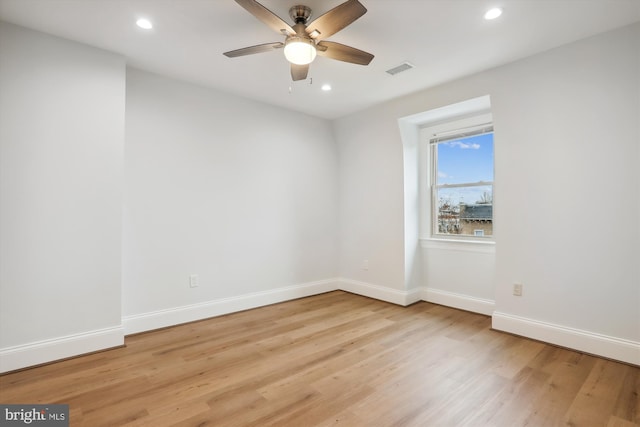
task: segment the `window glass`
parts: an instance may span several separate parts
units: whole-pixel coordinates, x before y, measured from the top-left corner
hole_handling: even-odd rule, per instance
[[[437,150],[437,184],[454,184],[476,182],[478,181],[493,182],[493,133],[486,134],[438,143],[436,144]]]
[[[434,235],[453,235],[483,237],[493,236],[493,132],[440,142],[432,143],[432,157],[433,179],[432,192],[433,220],[432,229]]]

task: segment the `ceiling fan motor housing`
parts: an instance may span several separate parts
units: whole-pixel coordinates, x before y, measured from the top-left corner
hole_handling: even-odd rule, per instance
[[[297,5],[289,8],[289,14],[292,20],[297,24],[301,23],[306,24],[311,16],[312,11],[309,7],[302,5]]]

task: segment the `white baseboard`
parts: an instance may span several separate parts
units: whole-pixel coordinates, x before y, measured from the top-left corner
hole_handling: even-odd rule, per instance
[[[625,362],[636,365],[640,365],[640,343],[628,340],[598,334],[586,331],[548,323],[499,312],[493,312],[492,327],[497,330],[511,333],[591,354]]]
[[[266,291],[219,299],[191,305],[177,307],[129,316],[124,316],[123,321],[125,335],[133,334],[231,313],[295,299],[319,294],[337,290],[341,290],[405,306],[421,300],[422,290],[401,291],[348,279],[339,278],[307,283]]]
[[[492,325],[494,329],[633,364],[640,365],[640,343],[561,326],[494,311],[494,301],[430,288],[419,288],[403,291],[359,281],[342,278],[335,278],[221,299],[124,317],[120,326],[46,340],[13,347],[0,349],[0,373],[14,370],[123,345],[125,335],[142,332],[208,318],[299,298],[340,290],[388,302],[402,306],[406,306],[421,300],[492,316]]]
[[[495,304],[493,300],[483,299],[436,289],[428,288],[422,288],[422,300],[433,303],[443,305],[468,311],[487,315],[491,316],[494,312]]]
[[[407,291],[402,291],[350,279],[340,278],[337,285],[340,290],[384,301],[403,306],[407,306],[421,300],[422,290],[419,288]]]
[[[337,283],[335,279],[319,281],[279,288],[271,290],[218,299],[201,303],[194,304],[123,317],[125,335],[128,335],[208,318],[300,298],[337,290]]]
[[[0,349],[0,373],[7,372],[84,354],[120,346],[124,344],[124,336],[127,335],[231,313],[290,300],[337,290],[337,279],[325,280],[226,298],[185,306],[136,315],[123,317],[121,326],[56,338]]]
[[[83,354],[120,346],[124,344],[124,334],[122,326],[118,326],[51,339],[0,349],[0,373],[7,372],[54,361]]]

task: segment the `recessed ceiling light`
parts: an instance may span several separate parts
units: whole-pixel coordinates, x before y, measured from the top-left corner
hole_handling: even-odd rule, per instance
[[[484,19],[488,20],[492,20],[498,18],[502,13],[502,9],[500,8],[494,8],[487,11],[484,16]]]
[[[321,90],[324,91],[331,91],[332,89],[331,85],[329,84],[324,84],[321,86]]]
[[[143,29],[149,30],[147,29],[152,29],[153,27],[152,23],[147,19],[143,18],[141,18],[136,21],[137,26]]]

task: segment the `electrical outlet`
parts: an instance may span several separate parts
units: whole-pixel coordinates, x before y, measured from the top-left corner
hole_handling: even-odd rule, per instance
[[[362,267],[363,270],[369,270],[369,260],[363,260]]]
[[[513,295],[516,296],[522,296],[523,290],[523,284],[521,283],[514,283],[513,288]]]
[[[189,276],[189,286],[192,288],[198,287],[199,285],[199,278],[197,274],[193,274]]]

